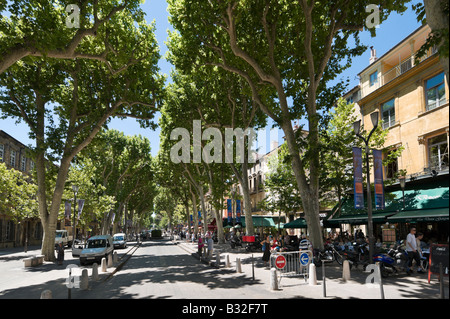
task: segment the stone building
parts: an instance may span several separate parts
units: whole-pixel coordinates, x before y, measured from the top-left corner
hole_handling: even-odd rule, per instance
[[[25,244],[25,238],[27,235],[28,241],[28,245],[37,245],[41,243],[43,232],[40,220],[36,218],[30,218],[20,221],[21,222],[14,221],[8,213],[0,211],[0,248],[4,248],[22,246]],[[0,129],[0,162],[5,163],[8,168],[20,171],[24,174],[30,174],[34,168],[34,164],[29,153],[29,148],[19,141],[7,133]]]

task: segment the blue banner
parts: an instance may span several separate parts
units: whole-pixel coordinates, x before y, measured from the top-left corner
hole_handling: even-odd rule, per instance
[[[227,209],[228,219],[228,223],[231,224],[232,222],[232,203],[231,199],[227,199]]]
[[[238,198],[238,200],[236,200],[236,222],[239,223],[241,222],[241,202]]]
[[[374,168],[374,178],[375,200],[375,205],[376,209],[382,210],[385,209],[384,189],[383,176],[382,154],[382,150],[373,150]]]
[[[353,158],[354,180],[354,208],[357,209],[364,208],[364,199],[363,186],[362,163],[362,152],[361,148],[353,147]]]

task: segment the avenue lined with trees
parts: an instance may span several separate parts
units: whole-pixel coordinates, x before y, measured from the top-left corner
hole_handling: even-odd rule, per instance
[[[0,209],[19,220],[32,215],[39,216],[43,226],[42,253],[48,261],[55,260],[54,246],[57,223],[64,215],[64,202],[73,199],[72,185],[80,186],[78,196],[87,202],[77,227],[86,230],[94,219],[100,223],[99,233],[107,233],[130,220],[146,227],[155,222],[151,216],[155,212],[169,228],[181,224],[198,224],[198,210],[205,225],[216,219],[219,244],[225,241],[222,214],[226,198],[234,197],[236,184],[241,188],[247,235],[254,235],[248,173],[253,164],[248,161],[250,140],[244,139],[244,152],[230,163],[225,163],[226,142],[221,150],[208,148],[208,141],[226,137],[225,129],[265,128],[270,121],[284,132],[286,141],[276,161],[272,162],[265,189],[278,195],[278,202],[267,200],[262,205],[267,211],[304,212],[310,238],[315,247],[323,247],[323,235],[319,219],[320,204],[334,206],[352,182],[351,163],[351,146],[362,145],[352,130],[354,105],[340,98],[348,88],[346,82],[337,78],[367,47],[359,42],[359,33],[366,28],[375,36],[376,29],[366,27],[367,5],[380,5],[380,24],[392,13],[405,11],[409,1],[335,1],[235,0],[202,1],[168,0],[169,20],[175,30],[169,34],[167,59],[174,66],[170,84],[158,68],[160,57],[154,24],[146,22],[139,0],[80,1],[80,28],[66,27],[66,7],[72,1],[0,1],[1,18],[0,23],[0,117],[27,123],[35,142],[30,157],[35,163],[35,170],[30,178],[8,171],[0,162]],[[111,118],[136,118],[141,127],[161,130],[158,156],[152,157],[150,141],[142,136],[129,136],[107,128]],[[185,128],[194,139],[196,121],[200,122],[201,131],[208,135],[208,128],[220,129],[221,136],[210,135],[198,145],[190,142],[188,163],[172,161],[171,152],[180,138],[171,134],[175,128]],[[380,124],[371,139],[373,148],[382,149],[386,133]],[[207,156],[217,160],[210,163],[193,161],[199,148]],[[403,148],[399,148],[386,159],[385,164],[400,156]],[[293,121],[307,123],[296,129]],[[161,114],[159,122],[154,121],[156,112]]]

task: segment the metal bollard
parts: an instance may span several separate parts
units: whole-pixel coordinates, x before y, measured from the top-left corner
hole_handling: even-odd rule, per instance
[[[377,269],[377,270],[379,278],[380,291],[380,295],[381,299],[385,299],[384,292],[383,284],[382,280],[380,264],[379,262],[376,263]]]
[[[118,261],[118,255],[116,251],[114,251],[113,256],[113,262],[115,265]]]
[[[252,279],[254,282],[255,278],[254,265],[254,258],[252,253],[252,260],[251,258],[252,262]]]

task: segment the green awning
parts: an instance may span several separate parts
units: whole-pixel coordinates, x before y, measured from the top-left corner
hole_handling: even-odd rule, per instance
[[[449,221],[449,207],[445,208],[439,208],[435,209],[421,210],[403,211],[396,214],[390,217],[388,217],[388,221],[393,223],[398,222],[432,222],[445,221]]]
[[[272,217],[258,216],[252,216],[252,219],[254,227],[276,227],[277,225]],[[224,227],[230,226],[232,227],[233,226],[233,222],[229,223],[227,218],[225,218],[223,223]],[[239,224],[243,226],[241,227],[246,227],[245,217],[242,216],[240,219],[241,221],[240,223],[236,223],[234,224]]]
[[[303,218],[298,218],[291,222],[284,224],[282,228],[307,228],[306,220]]]
[[[357,214],[353,215],[345,215],[340,217],[327,220],[327,223],[332,224],[356,224],[354,225],[363,224],[367,224],[368,220],[367,214]],[[374,213],[372,214],[372,218],[373,222],[379,222],[381,223],[386,222],[386,217],[391,216],[396,213],[394,212],[377,212],[379,213]]]
[[[449,194],[449,183],[447,179],[442,181],[435,181],[419,185],[407,185],[404,193],[400,190],[385,192],[385,210],[376,210],[373,206],[373,222],[407,222],[407,220],[422,221],[435,221],[448,220]],[[363,224],[367,223],[367,209],[355,209],[354,206],[353,196],[347,196],[341,203],[341,211],[337,214],[338,204],[333,209],[333,218],[327,220],[326,223],[334,225],[339,224]],[[373,195],[372,193],[372,204],[374,205]]]

